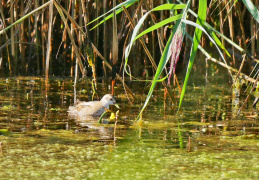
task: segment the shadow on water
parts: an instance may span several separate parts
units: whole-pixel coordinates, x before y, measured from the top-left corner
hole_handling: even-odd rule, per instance
[[[135,93],[135,101],[131,106],[121,85],[117,85],[115,97],[121,107],[118,120],[109,120],[109,115],[106,116],[103,124],[98,124],[98,120],[89,118],[69,118],[67,111],[69,106],[73,104],[73,81],[69,79],[54,78],[50,80],[46,99],[44,79],[23,77],[1,79],[0,94],[1,101],[0,108],[0,157],[1,177],[19,179],[23,178],[34,179],[125,179],[170,179],[174,178],[187,179],[217,179],[242,178],[255,179],[259,178],[258,170],[259,166],[259,146],[258,135],[259,131],[257,109],[252,109],[252,100],[250,100],[239,116],[235,116],[246,96],[240,94],[241,87],[231,89],[226,79],[221,75],[204,80],[204,76],[197,81],[190,82],[185,99],[181,115],[176,117],[178,93],[176,88],[173,106],[169,99],[164,99],[164,88],[158,85],[150,103],[143,116],[143,122],[134,124],[135,119],[145,100],[145,95],[149,88],[147,84],[144,88],[142,83],[129,81],[128,85]],[[83,83],[78,85],[78,98],[83,101],[89,100]],[[100,83],[99,90],[103,94],[107,93],[109,85],[105,83]]]

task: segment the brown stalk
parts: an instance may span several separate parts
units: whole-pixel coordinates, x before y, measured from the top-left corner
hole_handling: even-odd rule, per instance
[[[87,24],[88,22],[87,18],[87,14],[86,11],[87,13],[85,5],[85,0],[81,0],[81,5],[83,13],[84,23]],[[87,31],[86,29],[86,33],[89,33]]]
[[[112,18],[113,26],[113,37],[112,54],[112,94],[114,94],[115,79],[116,73],[116,65],[118,58],[118,44],[117,27],[117,19],[116,12],[114,9],[113,14],[113,20]],[[117,6],[116,5],[116,0],[113,0],[113,7]]]
[[[78,61],[79,67],[81,71],[82,74],[84,72],[84,68],[81,58],[81,56],[75,43],[74,38],[73,38],[69,28],[67,24],[67,22],[64,16],[63,12],[64,12],[63,10],[55,0],[54,3],[54,4],[58,11],[61,17],[63,22],[65,23],[65,27],[67,28],[67,32],[70,38],[72,45],[73,47],[74,45],[74,51],[77,57],[78,57]],[[68,18],[71,20],[71,17]],[[76,25],[78,26],[77,23]]]
[[[16,72],[16,62],[17,64],[15,57],[15,46],[14,41],[15,43],[14,36],[14,28],[12,25],[11,30],[11,36],[10,34],[11,38],[11,55],[12,59],[14,62],[14,66],[13,71],[14,69],[14,75]],[[13,2],[14,4],[13,0],[10,1],[12,2],[10,2],[12,5],[10,11],[10,23],[13,24],[14,20],[14,7]]]
[[[163,38],[162,37],[164,36],[160,36],[159,32],[157,30],[157,34],[160,50],[161,55],[163,52],[164,47]],[[153,12],[151,12],[151,17],[152,21],[154,24],[158,22],[157,21],[155,15],[154,16]],[[149,6],[146,1],[143,1],[143,4],[144,2],[146,9],[147,7],[147,11],[151,11],[150,10]],[[163,34],[163,32],[160,33]]]
[[[246,42],[245,32],[243,24],[244,11],[245,13],[246,7],[243,11],[243,12],[241,11],[239,2],[237,2],[236,4],[235,2],[236,11],[238,16],[240,29],[241,29],[241,34],[242,42],[239,44],[240,46],[243,45],[243,47],[246,47],[245,40]]]
[[[228,13],[228,21],[229,27],[230,37],[233,42],[234,42],[235,33],[234,32],[233,16],[231,15],[233,14],[230,6],[233,6],[233,2],[231,0],[228,4],[227,2],[226,8]],[[235,66],[235,56],[233,56],[233,63]],[[232,45],[232,51],[235,52],[235,49]]]
[[[74,71],[73,73],[74,69],[74,57],[75,59],[74,54],[74,46],[72,46],[71,55],[71,59],[70,63],[71,61],[70,66],[71,66],[70,71],[70,76],[73,77]],[[73,19],[74,21],[76,9],[75,8],[75,1],[71,0],[71,16]],[[71,24],[70,31],[72,37],[74,40],[74,28],[73,24]],[[75,68],[75,73],[77,73],[77,64],[78,66],[77,62]],[[75,74],[75,77],[77,77],[77,74]]]
[[[155,45],[156,42],[155,37],[155,33],[156,32],[152,31],[152,36],[151,34],[152,39],[151,37],[152,43],[152,50],[151,51],[154,58],[156,56]],[[155,8],[153,6],[153,1],[151,1],[151,9]],[[151,16],[152,18],[153,20],[153,16]]]
[[[79,6],[79,26],[82,27],[83,25],[83,19],[81,15],[83,12],[83,8],[82,10],[83,6],[82,8],[83,4],[82,6]],[[82,47],[82,45],[84,41],[84,37],[81,32],[80,30],[79,33],[79,38],[78,42],[80,50]]]
[[[63,22],[64,22],[66,30],[69,36],[73,47],[74,47],[74,51],[76,55],[77,59],[76,60],[79,66],[80,70],[83,75],[83,77],[85,77],[86,71],[86,70],[83,65],[81,58],[81,55],[78,49],[78,48],[75,43],[74,38],[73,38],[68,25],[67,22],[66,18],[64,17],[64,13],[65,13],[71,22],[75,27],[75,29],[79,30],[82,34],[83,36],[87,36],[86,35],[83,31],[81,27],[79,27],[79,26],[74,20],[68,13],[58,2],[54,1],[54,4],[58,11],[61,17]],[[88,87],[88,83],[87,79],[88,78],[84,78],[86,82],[87,92],[90,92]]]
[[[39,76],[40,72],[40,64],[39,55],[40,57],[39,52],[39,47],[38,45],[39,41],[38,32],[37,28],[38,30],[38,24],[37,26],[38,20],[38,13],[39,15],[38,11],[37,11],[34,16],[34,33],[33,31],[34,37],[34,42],[36,42],[36,50],[37,66],[37,73]],[[35,8],[36,10],[38,7],[38,0],[34,0]]]
[[[166,87],[164,90],[164,117],[166,114],[165,115],[166,110],[166,102],[168,91]]]
[[[177,77],[175,73],[174,76],[174,80],[176,83],[179,90],[179,94],[181,94],[181,88]]]
[[[217,64],[221,65],[221,66],[226,68],[233,72],[239,73],[238,72],[238,70],[229,66],[224,63],[219,61],[214,58],[213,58],[210,56],[205,54],[207,57],[207,59],[212,61],[216,63]],[[239,78],[242,78],[250,82],[255,83],[256,80],[240,72],[240,76],[242,76]]]
[[[21,42],[25,42],[25,30],[24,21],[22,21],[20,25],[19,36],[19,38]],[[25,46],[20,43],[19,46],[19,48],[21,56],[21,63],[24,68],[25,64]],[[21,16],[24,16],[24,3],[21,3]]]
[[[82,38],[84,38],[85,37],[87,41],[87,45],[86,53],[89,65],[91,66],[93,74],[92,76],[93,76],[94,87],[92,88],[97,88],[97,82],[96,67],[96,63],[95,58],[96,60],[96,56],[93,52],[92,54],[92,49],[90,48],[89,47],[90,40],[88,34],[88,30],[86,26],[85,27],[85,34],[82,30],[81,27],[84,27],[81,25],[79,25],[79,32],[82,33]],[[81,0],[81,5],[82,11],[84,20],[84,24],[86,24],[88,23],[87,12],[85,5],[85,1],[83,0]],[[97,31],[99,35],[99,28]],[[98,8],[97,10],[97,16],[98,14]],[[97,4],[99,3],[97,2],[96,2]],[[89,95],[90,97],[90,94]]]
[[[244,53],[243,58],[241,65],[237,74],[232,84],[231,88],[231,90],[233,86],[236,81],[236,80],[239,76],[239,74],[240,74],[244,64],[246,56],[246,53],[245,55]]]
[[[259,54],[257,54],[259,51],[259,23],[256,23],[256,31],[255,29],[256,35],[256,40],[257,44],[256,48],[256,52],[255,56],[258,57],[259,57]],[[259,7],[259,1],[258,0],[255,2],[255,6],[258,7]]]
[[[226,34],[224,32],[224,27],[223,29],[224,24],[224,20],[222,7],[223,5],[222,6],[223,0],[221,3],[221,0],[219,0],[219,7],[218,5],[219,9],[220,14],[219,12],[220,18],[220,31],[222,34]],[[221,37],[222,44],[225,48],[225,40],[222,38]]]
[[[107,29],[108,31],[106,20],[103,25],[103,45],[104,43],[103,47],[104,57],[107,58]],[[103,10],[104,12],[103,11],[104,15],[107,11],[107,0],[103,0]],[[105,69],[104,71],[106,71]],[[105,19],[105,16],[104,17]]]
[[[9,48],[8,44],[10,43],[7,43],[7,49],[6,47],[8,62],[9,72],[10,76],[12,73],[11,62],[10,58],[11,60],[10,55]],[[2,17],[3,23],[3,28],[6,27],[5,18],[3,11],[3,9],[1,5],[0,7],[0,13]],[[6,38],[6,42],[10,40],[9,39],[6,32],[4,31],[5,36]]]
[[[95,33],[95,37],[94,40],[95,38],[95,43],[97,46],[98,48],[99,40],[99,33],[100,35],[99,31],[100,33],[99,29],[100,29],[98,25],[95,29],[96,35]],[[100,10],[99,4],[99,0],[95,0],[96,6],[96,12],[95,10],[96,14],[96,17],[99,17],[99,8]],[[99,21],[100,20],[97,20],[97,24]]]
[[[257,83],[259,79],[259,74],[258,74],[253,86],[250,92],[247,96],[245,100],[240,108],[237,113],[237,115],[238,115],[244,106],[245,104],[248,100],[251,94],[257,86]]]
[[[142,39],[143,38],[139,38],[139,40],[145,51],[150,60],[150,61],[153,66],[155,70],[157,70],[157,66],[154,60],[145,44]],[[131,27],[134,29],[135,27],[134,23],[129,14],[126,8],[124,6],[123,8],[125,13],[130,22]]]
[[[98,56],[102,59],[105,66],[109,68],[108,69],[112,70],[112,67],[107,61],[101,54],[98,50],[94,45],[93,43],[91,44],[94,51]],[[127,90],[130,94],[132,98],[134,97],[132,92],[129,87],[125,84],[124,83],[123,79],[116,73],[116,78],[125,86]]]
[[[164,32],[163,31],[163,27],[162,27],[159,29],[160,33],[161,40],[163,43]],[[163,11],[160,11],[160,22],[163,21]],[[160,4],[164,4],[164,0],[160,0]],[[164,48],[164,45],[162,50],[161,53],[161,55]],[[153,17],[153,16],[152,15],[152,17]],[[160,42],[160,41],[159,40],[159,42]],[[160,45],[160,47],[161,47],[161,46]]]
[[[62,36],[62,40],[60,46],[59,46],[57,54],[58,54],[60,49],[63,43],[63,48],[64,50],[62,54],[64,60],[66,60],[67,54],[66,50],[67,46],[67,40],[66,42],[67,38],[67,31],[66,27],[64,27],[63,30]],[[70,12],[71,8],[71,0],[69,2],[68,8],[68,12]],[[67,22],[68,18],[67,16],[66,20]],[[67,5],[66,3],[66,7],[67,9]],[[63,25],[66,26],[68,24]],[[66,63],[65,64],[66,66]]]
[[[41,12],[41,32],[42,48],[42,52],[45,52],[45,30],[44,26],[45,28],[44,17],[44,9],[42,9]],[[46,54],[42,53],[42,61],[43,73],[45,70],[45,55]],[[42,0],[42,4],[44,4],[44,0]]]
[[[251,36],[249,37],[253,37],[251,39],[251,50],[252,56],[255,56],[256,53],[255,40],[256,33],[254,20],[253,17],[250,21],[250,28]]]
[[[27,21],[28,21],[27,26],[28,32],[27,31],[28,35],[28,36],[27,38],[29,42],[32,42],[32,39],[31,34],[32,36],[31,29],[32,31],[31,26],[31,18],[33,17],[28,17]],[[32,52],[33,54],[32,49],[33,47],[31,43],[29,46],[29,51],[28,56],[29,58],[27,59],[33,59],[31,58],[32,56]],[[26,74],[28,74],[29,62],[30,61],[27,61],[25,66],[26,68]],[[26,9],[30,9],[31,7],[29,6],[33,5],[31,3],[27,3],[27,5]]]
[[[50,0],[49,9],[49,20],[48,35],[48,42],[47,46],[46,59],[46,64],[45,75],[45,79],[46,93],[47,91],[48,78],[49,68],[49,64],[51,51],[52,47],[51,48],[52,44],[52,41],[51,36],[52,32],[52,28],[53,12],[53,1],[55,0]]]
[[[68,10],[66,10],[61,6],[59,2],[55,1],[54,2],[55,6],[59,8],[62,12],[63,16],[65,14],[69,19],[74,26],[75,29],[80,31],[84,36],[86,36],[85,32],[84,32],[82,27],[80,27],[70,15],[67,11]]]

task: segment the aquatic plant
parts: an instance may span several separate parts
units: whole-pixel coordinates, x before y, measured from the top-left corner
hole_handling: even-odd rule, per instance
[[[227,41],[232,47],[232,52],[236,49],[253,60],[255,59],[256,52],[259,48],[256,34],[258,26],[254,24],[259,22],[258,1],[253,4],[251,0],[233,1],[199,1],[198,16],[191,10],[196,8],[196,4],[191,5],[189,0],[184,4],[179,0],[162,3],[132,0],[127,0],[115,6],[115,1],[83,1],[75,2],[50,0],[41,4],[37,1],[25,4],[19,1],[2,1],[0,9],[0,68],[11,75],[35,73],[39,75],[45,74],[47,84],[49,74],[56,75],[66,75],[75,76],[75,88],[79,73],[83,76],[92,75],[94,80],[93,87],[96,86],[96,76],[106,74],[106,67],[111,69],[113,76],[122,80],[116,72],[116,67],[122,66],[125,73],[132,79],[140,75],[140,69],[144,66],[144,74],[148,77],[154,75],[146,101],[141,111],[140,115],[146,107],[157,82],[161,82],[165,88],[170,88],[171,77],[177,80],[174,72],[181,52],[191,47],[189,59],[187,57],[188,66],[182,90],[178,109],[180,109],[196,53],[199,48],[207,57],[207,58],[227,68],[229,72],[237,72],[235,55],[231,61],[223,60],[231,54],[224,48]],[[218,50],[224,63],[218,61],[210,56],[199,44],[203,32],[216,47],[221,48],[226,57]],[[108,47],[109,41],[106,36],[110,34],[112,28],[113,35],[113,48],[115,53],[116,41],[124,42],[124,48],[118,48],[118,60],[108,63],[111,58],[112,48]],[[144,60],[129,61],[129,55],[140,57],[144,54]],[[245,29],[244,17],[250,20],[249,30]],[[249,81],[253,83],[257,80],[241,73]],[[194,31],[186,30],[185,25],[196,27]],[[148,48],[143,37],[151,42]],[[234,31],[235,25],[241,28],[239,32]],[[107,23],[113,18],[113,28]],[[246,45],[248,36],[252,37],[250,43]],[[192,45],[188,46],[189,42],[186,37],[191,38]],[[120,23],[116,24],[116,18],[121,18]],[[227,21],[229,28],[222,28]],[[103,67],[96,62],[101,59]],[[143,46],[144,52],[139,47],[139,42]],[[138,51],[132,51],[133,47],[138,47]],[[235,44],[236,39],[240,41],[239,45]],[[245,14],[246,8],[251,15]],[[168,78],[168,85],[163,81]],[[205,17],[207,13],[211,13],[209,17]],[[93,20],[89,22],[92,17],[98,17]],[[103,45],[99,42],[103,37]],[[58,42],[60,46],[52,46]],[[225,35],[229,33],[230,39]],[[164,69],[166,73],[161,76]],[[121,59],[124,55],[125,62]],[[115,34],[119,35],[116,40]],[[234,64],[232,68],[229,63]],[[152,68],[154,74],[150,73]],[[53,54],[57,55],[55,59]],[[166,71],[169,66],[169,72]],[[127,92],[131,91],[127,88]],[[143,28],[142,32],[138,33]]]

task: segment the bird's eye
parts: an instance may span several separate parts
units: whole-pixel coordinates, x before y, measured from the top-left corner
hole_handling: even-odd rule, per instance
[[[110,100],[111,101],[113,101],[112,97]]]

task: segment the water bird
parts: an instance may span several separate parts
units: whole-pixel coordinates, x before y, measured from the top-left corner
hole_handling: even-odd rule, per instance
[[[74,106],[69,106],[69,111],[68,109],[69,115],[88,116],[100,116],[104,113],[107,108],[108,110],[110,105],[115,105],[118,109],[119,107],[113,95],[109,94],[105,94],[100,101],[91,101],[87,102],[81,101],[83,102],[79,102]]]

